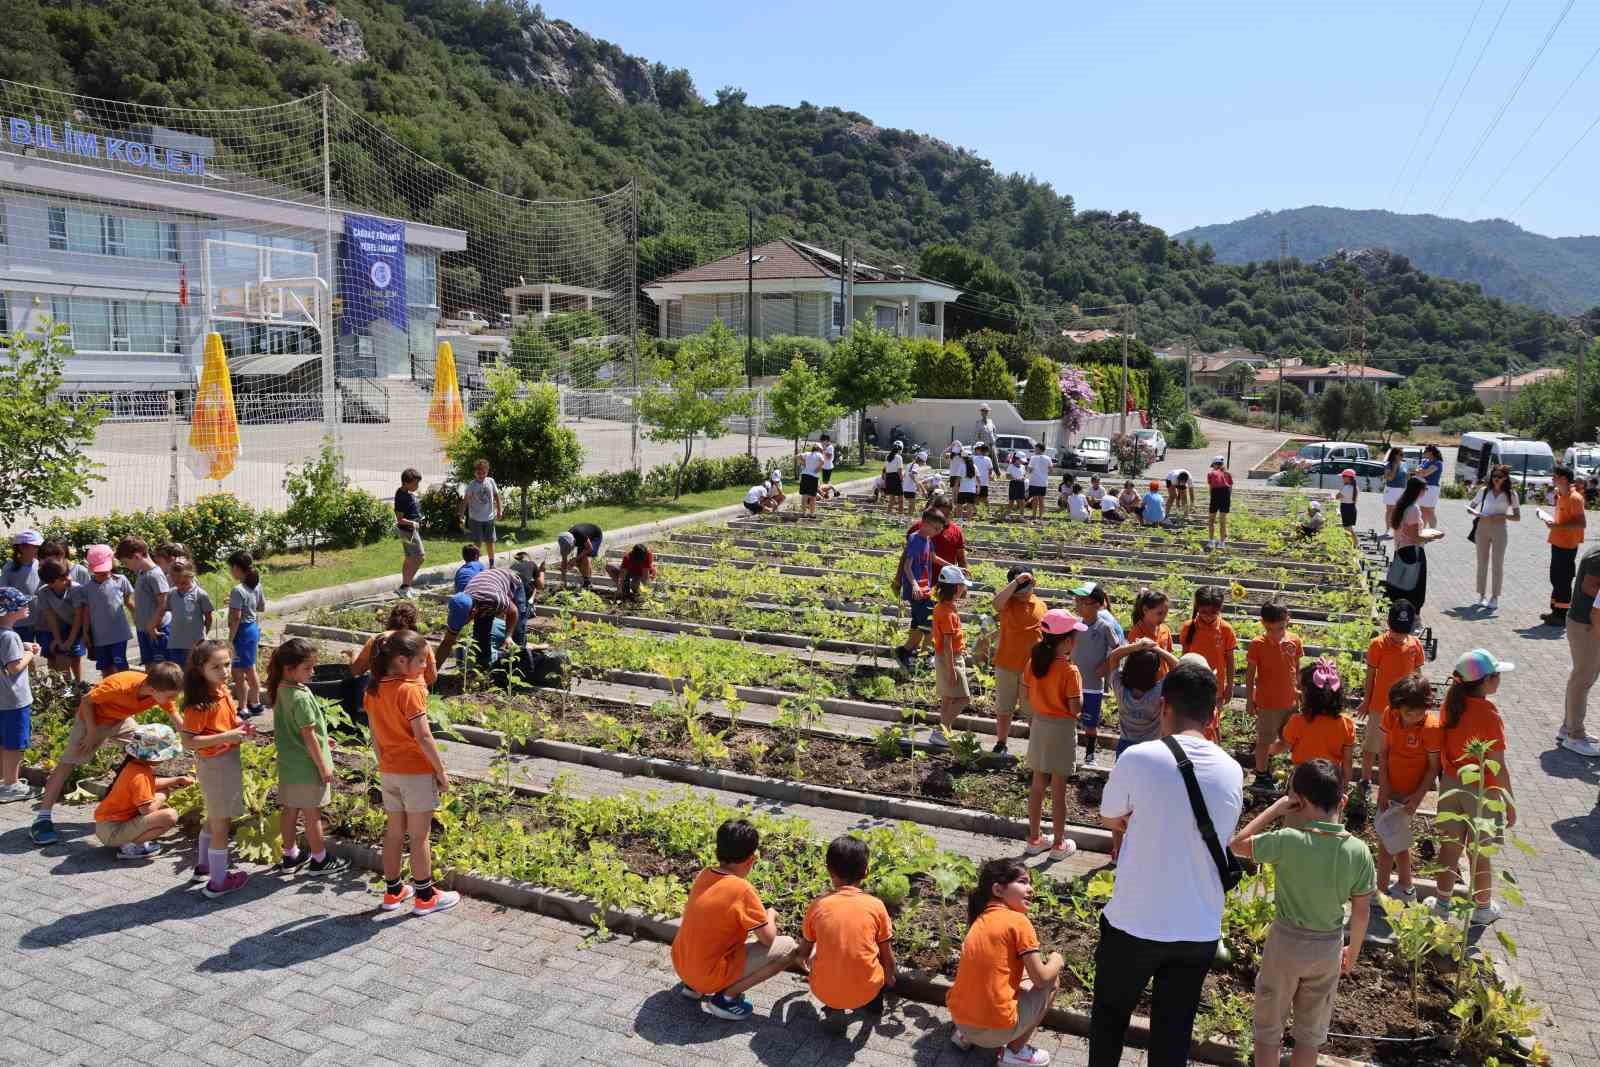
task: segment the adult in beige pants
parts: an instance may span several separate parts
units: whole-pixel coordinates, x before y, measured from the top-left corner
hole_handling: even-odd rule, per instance
[[[1567,616],[1566,633],[1573,664],[1566,688],[1564,721],[1557,734],[1557,743],[1564,749],[1589,758],[1600,757],[1600,743],[1585,733],[1585,721],[1588,696],[1600,673],[1600,621],[1594,618],[1595,599],[1600,593],[1600,546],[1588,550],[1578,564]]]
[[[1474,606],[1491,612],[1497,610],[1503,582],[1504,557],[1508,538],[1507,522],[1520,521],[1520,506],[1516,491],[1512,488],[1510,471],[1506,465],[1498,465],[1491,471],[1488,483],[1480,488],[1469,505],[1467,512],[1478,520],[1475,542],[1477,557],[1477,573],[1476,586],[1478,598]]]

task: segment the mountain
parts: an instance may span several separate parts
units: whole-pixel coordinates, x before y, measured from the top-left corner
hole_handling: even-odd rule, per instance
[[[1281,235],[1286,234],[1289,252],[1305,258],[1321,257],[1342,248],[1380,247],[1405,256],[1423,271],[1479,285],[1488,295],[1560,314],[1576,314],[1600,304],[1600,236],[1551,238],[1529,232],[1505,220],[1462,221],[1431,215],[1407,215],[1384,211],[1312,206],[1277,212],[1266,211],[1234,222],[1197,227],[1176,235],[1177,239],[1210,244],[1220,262],[1237,264],[1270,261],[1279,255]]]
[[[1173,240],[1132,211],[1081,210],[1071,196],[1029,176],[999,173],[981,156],[928,134],[882,127],[858,112],[812,104],[754,107],[737,87],[703,96],[688,71],[630,54],[520,0],[167,0],[157,5],[85,0],[11,0],[0,26],[0,77],[106,98],[181,108],[243,108],[300,97],[326,84],[342,101],[418,155],[370,155],[361,144],[340,144],[332,169],[335,192],[359,176],[366,199],[422,219],[496,218],[495,192],[537,199],[590,197],[637,179],[640,187],[639,282],[744,245],[747,204],[756,212],[757,240],[787,234],[835,248],[846,238],[879,262],[922,266],[980,295],[966,322],[1030,330],[1048,340],[1083,320],[1076,308],[1132,304],[1140,338],[1153,344],[1192,336],[1205,351],[1235,345],[1325,360],[1342,351],[1360,319],[1372,364],[1412,375],[1422,366],[1441,389],[1459,391],[1503,365],[1509,350],[1531,364],[1568,358],[1586,339],[1556,315],[1483,295],[1475,286],[1424,273],[1401,257],[1327,258],[1286,263],[1222,264],[1203,243]],[[452,306],[493,301],[510,277],[453,267],[447,258],[440,275]],[[436,165],[469,178],[486,190],[442,189]],[[505,240],[485,225],[469,241]]]

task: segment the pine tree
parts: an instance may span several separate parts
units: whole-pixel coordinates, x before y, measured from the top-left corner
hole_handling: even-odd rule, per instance
[[[926,396],[934,398],[963,399],[970,396],[973,374],[972,363],[965,349],[956,342],[947,342],[934,358],[930,368]]]
[[[1061,411],[1060,391],[1057,365],[1047,358],[1041,355],[1035,357],[1029,364],[1028,375],[1022,398],[1022,417],[1031,420],[1045,420],[1057,418]]]
[[[997,349],[990,349],[974,374],[972,392],[974,398],[995,401],[1003,401],[1015,404],[1017,400],[1015,383],[1004,359]]]

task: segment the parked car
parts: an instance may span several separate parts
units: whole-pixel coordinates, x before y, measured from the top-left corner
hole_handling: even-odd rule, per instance
[[[1154,461],[1159,462],[1165,459],[1168,447],[1164,434],[1158,428],[1136,429],[1133,435],[1137,441],[1147,445],[1154,450]]]
[[[1576,477],[1585,479],[1600,472],[1600,444],[1592,442],[1579,442],[1566,448],[1562,463],[1572,469]]]
[[[1355,442],[1337,441],[1324,441],[1307,444],[1296,454],[1295,463],[1303,469],[1308,469],[1313,465],[1325,459],[1336,460],[1369,460],[1374,459],[1367,445]]]
[[[1078,465],[1083,469],[1111,472],[1113,464],[1109,437],[1086,437],[1079,440],[1071,451],[1075,453]]]
[[[1024,458],[1032,454],[1035,442],[1031,436],[1016,434],[997,434],[995,438],[995,461],[1000,464],[1011,451],[1019,452]]]
[[[1386,465],[1378,461],[1355,459],[1333,459],[1319,461],[1300,471],[1281,471],[1267,478],[1268,485],[1282,485],[1293,482],[1296,476],[1304,477],[1302,484],[1305,488],[1326,489],[1338,489],[1342,484],[1342,472],[1348,468],[1356,471],[1358,489],[1363,492],[1382,492]]]

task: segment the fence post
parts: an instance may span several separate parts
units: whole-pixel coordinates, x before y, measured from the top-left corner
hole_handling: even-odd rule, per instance
[[[179,447],[176,393],[170,390],[167,394],[167,407],[170,447],[169,464],[169,482],[166,506],[170,509],[178,508],[180,502],[179,485]]]

